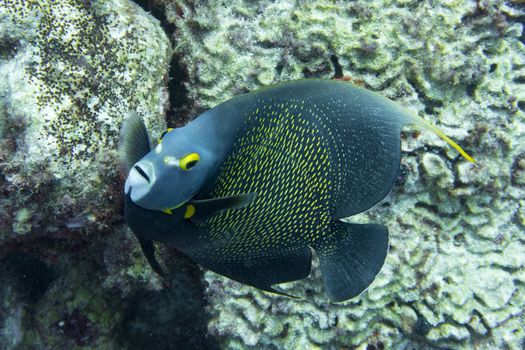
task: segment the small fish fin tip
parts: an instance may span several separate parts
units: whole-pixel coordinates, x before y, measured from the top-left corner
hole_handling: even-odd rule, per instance
[[[265,289],[261,289],[264,290],[266,292],[275,294],[287,297],[293,299],[298,300],[302,300],[303,298],[290,294],[277,290],[272,287]]]
[[[143,253],[152,269],[159,275],[164,278],[168,277],[167,276],[167,275],[163,270],[157,260],[155,256],[155,251],[152,240],[146,240],[139,238],[139,242]]]
[[[465,159],[474,164],[476,164],[476,160],[466,152],[455,142],[451,139],[442,131],[438,128],[419,116],[412,113],[405,113],[409,120],[408,121],[418,125],[424,128],[433,132],[461,154]]]
[[[348,300],[359,295],[370,285],[383,265],[388,249],[388,230],[386,226],[377,224],[350,224],[339,221],[333,221],[332,230],[335,239],[331,244],[325,243],[314,247],[319,257],[321,272],[326,291],[331,300],[337,302]]]

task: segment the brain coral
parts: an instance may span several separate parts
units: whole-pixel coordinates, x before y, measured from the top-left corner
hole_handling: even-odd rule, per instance
[[[525,341],[525,234],[525,179],[525,118],[525,54],[522,18],[525,14],[520,1],[413,0],[311,1],[286,2],[237,0],[226,6],[223,1],[176,1],[167,3],[168,17],[177,27],[177,50],[188,75],[188,95],[203,107],[210,107],[238,93],[278,81],[304,77],[348,77],[397,101],[445,130],[477,158],[477,167],[465,162],[433,135],[413,129],[403,132],[404,158],[400,183],[382,204],[352,220],[382,222],[391,228],[391,248],[383,270],[368,290],[353,301],[334,304],[324,298],[317,277],[285,286],[289,292],[308,296],[301,302],[263,293],[208,272],[206,276],[212,316],[209,331],[223,338],[224,347],[235,349],[254,348],[363,349],[462,348],[467,349],[522,348]]]
[[[116,206],[120,203],[120,187],[114,153],[120,122],[127,113],[134,110],[143,115],[149,124],[162,125],[167,96],[164,81],[171,55],[171,44],[156,20],[132,3],[124,0],[98,1],[67,0],[62,1],[4,0],[0,2],[0,130],[2,136],[0,151],[0,238],[4,243],[23,234],[53,233],[68,227],[73,228],[96,223],[98,228],[107,228],[108,224],[115,221]]]

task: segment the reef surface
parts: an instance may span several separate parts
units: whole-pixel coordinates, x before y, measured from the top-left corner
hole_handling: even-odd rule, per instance
[[[79,0],[49,1],[0,0],[0,307],[0,348],[13,349],[35,346],[41,348],[148,348],[307,349],[522,348],[525,343],[525,138],[525,56],[522,1],[415,0],[301,1],[177,1]],[[316,266],[310,279],[282,286],[288,293],[305,296],[299,301],[261,292],[206,271],[203,291],[201,270],[174,250],[161,249],[164,266],[169,268],[171,285],[165,285],[150,271],[131,233],[122,222],[122,180],[115,151],[120,123],[128,113],[140,113],[155,138],[165,125],[176,126],[232,96],[276,82],[306,77],[345,79],[384,94],[443,129],[478,160],[474,167],[432,134],[413,128],[403,131],[403,159],[399,182],[387,199],[368,212],[347,220],[380,222],[390,227],[390,250],[383,269],[369,289],[354,300],[331,304],[324,295]]]
[[[517,1],[345,1],[258,2],[238,0],[229,5],[219,1],[173,2],[167,5],[169,17],[177,29],[176,50],[188,75],[186,85],[189,99],[205,109],[239,93],[283,80],[313,77],[348,79],[385,95],[439,126],[468,150],[477,160],[476,167],[466,162],[434,135],[414,128],[404,131],[402,171],[398,185],[385,201],[367,213],[348,220],[380,222],[390,227],[390,250],[383,269],[369,289],[356,299],[343,303],[329,303],[323,293],[318,273],[314,271],[313,278],[286,286],[286,292],[306,297],[300,301],[269,295],[231,281],[210,272],[206,273],[212,318],[209,324],[210,332],[221,337],[225,348],[335,349],[354,348],[365,349],[462,348],[466,349],[521,348],[525,341],[525,232],[524,200],[525,62],[523,25],[524,7]]]

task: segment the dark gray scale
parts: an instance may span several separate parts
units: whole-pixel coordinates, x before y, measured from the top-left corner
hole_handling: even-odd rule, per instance
[[[461,149],[434,127],[429,126],[390,101],[374,93],[345,82],[317,80],[304,80],[281,84],[231,99],[206,112],[186,126],[167,133],[162,144],[145,154],[143,124],[135,119],[124,124],[120,146],[124,161],[131,173],[126,184],[126,220],[139,239],[144,252],[155,271],[163,273],[154,256],[152,240],[162,242],[178,248],[204,267],[243,283],[268,291],[279,293],[272,285],[304,278],[310,274],[312,248],[319,255],[322,276],[327,293],[332,300],[341,301],[358,295],[371,283],[384,262],[388,247],[388,231],[385,226],[376,224],[347,224],[338,220],[369,209],[383,199],[393,187],[400,164],[400,130],[407,122],[416,122],[435,131],[456,148]],[[192,169],[186,169],[186,159],[192,159]],[[133,135],[141,142],[131,141],[127,135]],[[133,196],[148,209],[132,201]],[[189,198],[188,189],[197,189]],[[184,204],[173,209],[175,203]]]
[[[258,193],[255,201],[249,206],[240,210],[223,212],[198,226],[206,232],[210,242],[197,251],[191,253],[194,258],[222,274],[266,290],[271,290],[273,284],[304,278],[309,274],[311,263],[311,251],[306,243],[323,234],[331,220],[329,198],[327,170],[330,155],[316,144],[322,144],[321,134],[298,117],[304,107],[294,103],[285,104],[259,101],[245,118],[242,132],[222,166],[210,193],[205,193],[205,197],[218,197],[244,193]],[[293,272],[288,266],[298,267]]]
[[[303,244],[307,233],[318,235],[326,226],[322,221],[328,222],[332,216],[330,212],[329,171],[330,154],[323,145],[323,137],[314,125],[302,119],[300,115],[304,109],[300,104],[291,103],[287,104],[261,101],[251,114],[246,116],[243,134],[236,142],[220,170],[214,187],[208,195],[212,197],[254,192],[258,194],[254,204],[242,210],[222,213],[209,221],[206,226],[212,231],[212,237],[223,235],[224,229],[233,229],[237,233],[228,235],[230,240],[229,249],[238,253],[241,248],[256,244],[261,251],[272,250],[277,246]]]
[[[323,103],[317,104],[318,113],[322,116],[320,121],[330,140],[331,152],[336,160],[332,163],[339,168],[333,172],[338,186],[334,190],[335,195],[334,202],[336,209],[334,218],[344,218],[367,210],[382,200],[390,191],[396,180],[400,163],[400,139],[401,125],[395,110],[386,105],[382,105],[371,107],[361,105],[357,102],[370,98],[368,90],[359,89],[347,91],[345,93],[329,97]],[[368,119],[362,116],[369,115]]]

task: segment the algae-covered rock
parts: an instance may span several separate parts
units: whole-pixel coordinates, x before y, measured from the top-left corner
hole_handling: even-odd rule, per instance
[[[90,225],[105,230],[118,218],[118,208],[121,202],[120,183],[115,153],[120,123],[123,117],[132,112],[139,112],[155,130],[162,128],[167,98],[164,81],[171,55],[171,44],[157,21],[136,5],[126,0],[96,1],[25,1],[5,0],[0,2],[0,144],[0,244],[21,235],[49,234]]]
[[[186,68],[188,97],[206,109],[236,94],[279,81],[307,77],[344,78],[380,92],[436,124],[463,146],[477,159],[476,166],[466,162],[430,132],[413,130],[403,134],[404,180],[382,204],[358,219],[382,223],[390,227],[391,247],[383,270],[367,291],[353,300],[343,303],[329,303],[323,296],[316,269],[312,279],[284,286],[285,292],[306,297],[299,301],[263,293],[208,272],[206,276],[213,318],[209,326],[210,332],[223,337],[223,347],[237,349],[354,348],[363,349],[462,348],[466,349],[521,348],[525,339],[525,254],[522,165],[524,152],[525,60],[522,19],[525,13],[519,2],[511,1],[329,1],[238,1],[227,4],[221,1],[174,1],[166,5],[168,17],[177,27],[176,49],[182,66]]]
[[[120,122],[129,113],[139,113],[153,130],[163,129],[167,100],[166,79],[171,52],[171,43],[155,18],[128,0],[93,1],[71,0],[51,1],[29,0],[0,0],[0,349],[107,349],[133,347],[125,336],[130,330],[123,327],[127,313],[142,305],[139,300],[128,306],[135,293],[161,288],[159,281],[153,276],[131,234],[123,229],[121,220],[122,186],[116,152]],[[188,304],[184,298],[173,299],[172,303]],[[178,327],[176,318],[171,324],[172,328]],[[150,328],[146,325],[142,330],[146,334]]]

